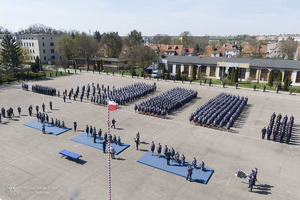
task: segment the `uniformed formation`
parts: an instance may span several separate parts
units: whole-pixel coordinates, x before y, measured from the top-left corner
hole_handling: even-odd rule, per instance
[[[44,86],[36,85],[32,85],[32,91],[38,93],[48,95],[55,96],[56,94],[56,89],[54,88]]]
[[[156,90],[156,86],[143,83],[135,83],[131,85],[130,85],[117,89],[113,88],[113,90],[111,91],[107,90],[107,93],[105,89],[101,95],[101,93],[100,87],[98,90],[98,95],[95,95],[93,91],[93,95],[91,98],[91,102],[98,104],[107,105],[109,100],[113,101],[120,105],[124,105],[129,102],[131,102]]]
[[[189,117],[190,122],[196,125],[200,125],[204,126],[217,128],[218,126],[220,130],[222,130],[225,125],[228,132],[232,126],[234,122],[239,116],[243,109],[247,103],[248,99],[247,97],[241,97],[232,95],[230,94],[222,93],[211,99],[200,107],[193,113]]]
[[[277,119],[275,112],[271,115],[271,116],[269,124],[266,130],[265,126],[262,130],[262,139],[264,139],[267,132],[267,139],[270,140],[271,138],[272,133],[273,135],[273,141],[277,141],[279,139],[280,142],[283,142],[284,138],[286,139],[286,143],[288,144],[292,135],[292,130],[294,122],[294,118],[295,117],[291,116],[289,121],[287,124],[288,118],[288,117],[286,114],[283,118],[282,123],[281,120],[282,116],[280,112],[280,114],[278,114]],[[275,126],[274,123],[275,117],[276,119]]]
[[[156,85],[150,85],[143,83],[137,83],[130,85],[117,89],[113,86],[111,91],[109,85],[106,88],[102,83],[102,88],[98,83],[96,87],[94,83],[90,84],[92,85],[88,84],[87,87],[83,85],[81,90],[81,94],[80,90],[78,85],[74,93],[74,91],[72,87],[69,91],[69,92],[65,89],[63,92],[63,96],[64,102],[68,96],[70,100],[73,96],[73,98],[75,102],[79,95],[80,92],[80,100],[82,102],[83,98],[86,96],[87,99],[90,99],[91,103],[99,105],[107,105],[109,100],[113,101],[119,104],[119,105],[123,105],[129,102],[131,102],[156,90]],[[59,90],[58,93],[59,95]]]
[[[28,84],[24,83],[22,83],[22,89],[28,91]]]
[[[168,113],[168,115],[184,105],[193,99],[197,97],[197,92],[193,90],[189,90],[182,88],[177,87],[170,90],[159,95],[155,97],[142,102],[139,104],[134,106],[134,110],[140,114],[144,114],[152,116],[160,117],[164,118]]]

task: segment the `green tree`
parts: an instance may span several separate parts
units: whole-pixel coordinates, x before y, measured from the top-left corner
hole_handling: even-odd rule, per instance
[[[165,67],[164,63],[162,66],[162,77],[164,80],[166,70]]]
[[[101,36],[100,32],[96,30],[94,33],[94,39],[99,43],[101,40]]]
[[[122,49],[122,40],[118,33],[112,32],[110,33],[103,33],[102,36],[99,46],[100,51],[104,53],[101,53],[101,56],[114,58],[118,58]]]
[[[18,46],[16,40],[10,35],[6,34],[3,39],[1,43],[2,49],[1,48],[2,66],[1,65],[2,70],[0,71],[3,71],[8,74],[12,74],[10,75],[16,76],[17,72],[21,71],[23,68],[23,66],[21,65],[24,60],[23,52],[20,46]]]
[[[194,43],[192,35],[189,31],[184,31],[184,32],[180,34],[183,47],[184,48],[189,48],[192,43]]]
[[[269,74],[268,80],[268,84],[269,86],[273,86],[274,72],[272,69]]]
[[[127,54],[129,59],[131,59],[134,66],[142,67],[142,72],[144,72],[144,68],[149,65],[156,61],[158,57],[154,50],[147,46],[140,45],[135,48],[129,50],[128,54]]]
[[[124,39],[124,44],[128,46],[131,49],[137,47],[139,45],[143,44],[143,42],[142,33],[137,31],[138,30],[134,30],[129,33],[131,34],[128,34],[128,37]]]
[[[89,36],[85,33],[80,33],[82,34],[77,33],[75,36],[76,50],[76,56],[85,58],[86,64],[86,65],[89,69],[89,64],[90,58],[94,56],[97,52],[97,43],[93,37]]]
[[[197,56],[199,55],[200,51],[199,44],[197,43],[194,49],[194,55]]]
[[[178,37],[172,37],[171,41],[171,45],[181,45],[182,43]]]
[[[181,80],[181,74],[180,69],[178,69],[175,75],[175,79],[177,80]]]
[[[285,77],[284,82],[284,90],[287,91],[289,90],[289,87],[290,81],[288,77]]]
[[[72,58],[75,54],[76,44],[76,40],[73,39],[72,36],[67,35],[63,35],[59,37],[58,37],[55,42],[55,50],[59,53],[62,58],[67,60],[68,61],[72,59]]]
[[[238,66],[235,70],[235,73],[234,80],[235,78],[234,82],[238,83],[239,81],[238,82],[239,74],[239,69]]]
[[[195,80],[196,80],[196,75],[197,65],[192,65],[192,79]]]
[[[281,41],[280,48],[281,53],[283,58],[287,58],[289,60],[293,60],[299,44],[300,43],[296,41],[295,42],[293,38],[290,37],[286,40]]]
[[[235,72],[235,70],[236,72],[235,67],[233,67],[231,73],[231,82],[234,83],[236,79],[235,78],[235,74],[236,76]]]
[[[31,71],[34,72],[39,72],[40,68],[40,60],[38,56],[37,56],[34,63],[31,64]]]
[[[282,80],[282,72],[279,72],[278,76],[276,78],[276,86],[278,86],[281,90]]]

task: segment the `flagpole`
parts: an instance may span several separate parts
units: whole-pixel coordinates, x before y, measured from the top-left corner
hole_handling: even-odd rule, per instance
[[[109,110],[109,103],[108,101],[107,108],[107,121],[108,119],[107,123],[108,127],[107,125],[108,137],[108,191],[109,189],[108,195],[108,199],[111,200],[111,175],[110,160],[110,134],[111,136],[110,131],[110,125]]]

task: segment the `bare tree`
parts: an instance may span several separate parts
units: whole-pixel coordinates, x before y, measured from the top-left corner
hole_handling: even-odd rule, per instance
[[[289,37],[287,40],[285,40],[281,41],[280,48],[281,53],[283,58],[287,58],[289,60],[293,60],[299,44],[299,42],[295,41],[294,40],[294,39]]]

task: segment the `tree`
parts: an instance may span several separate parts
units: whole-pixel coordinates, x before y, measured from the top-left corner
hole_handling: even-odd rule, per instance
[[[282,72],[279,72],[278,76],[276,78],[276,86],[278,86],[281,90],[282,80]]]
[[[103,51],[101,54],[101,56],[114,58],[118,58],[122,49],[122,40],[120,36],[116,33],[114,32],[110,32],[112,33],[103,33],[102,36],[99,46],[100,51],[103,50]]]
[[[171,45],[181,45],[182,44],[179,38],[177,37],[172,37],[171,41]]]
[[[235,74],[236,76],[235,72],[236,74],[235,70],[236,72],[235,67],[233,67],[231,73],[231,82],[234,83],[236,79],[235,78]]]
[[[192,34],[188,31],[184,31],[184,32],[180,34],[183,47],[184,48],[189,48],[192,43],[193,43],[193,39]]]
[[[144,68],[149,65],[153,63],[155,61],[157,61],[157,55],[154,50],[147,46],[140,45],[133,49],[130,49],[128,53],[128,58],[132,60],[133,64],[133,65],[137,66],[142,67],[142,71],[144,72]]]
[[[177,80],[181,80],[181,74],[180,69],[178,69],[175,75],[175,79]]]
[[[196,73],[197,65],[192,65],[192,79],[195,80],[196,80]]]
[[[293,60],[299,44],[299,42],[295,41],[294,40],[294,39],[289,37],[287,40],[285,40],[281,41],[280,48],[281,53],[283,58],[286,58],[286,56],[288,60]]]
[[[194,49],[194,53],[197,57],[198,56],[200,51],[199,44],[197,43]]]
[[[94,38],[97,42],[98,40],[98,44],[101,40],[101,36],[100,32],[96,30],[94,33]]]
[[[240,71],[238,67],[235,69],[235,71],[234,80],[235,78],[234,82],[238,83],[239,73]]]
[[[290,79],[287,77],[285,77],[284,82],[284,90],[287,91],[289,90]]]
[[[269,74],[268,80],[268,84],[269,86],[273,86],[274,72],[272,69]]]
[[[163,80],[165,77],[165,73],[166,71],[164,63],[162,66],[162,76]]]
[[[77,33],[75,36],[76,51],[76,55],[79,57],[81,57],[85,58],[86,62],[86,66],[89,68],[89,59],[97,53],[97,43],[94,38],[89,36],[85,33],[80,33],[82,34]]]
[[[72,37],[72,36],[67,35],[63,35],[59,37],[58,37],[55,42],[55,50],[59,53],[62,58],[67,60],[71,60],[72,58],[75,54],[75,50],[77,46],[76,47],[76,42]],[[74,37],[75,39],[75,36]]]
[[[21,65],[24,60],[23,52],[20,46],[19,47],[15,39],[10,35],[6,34],[3,39],[1,43],[2,48],[1,51],[2,63],[3,63],[2,67],[5,72],[14,76],[16,76],[17,72],[21,70],[22,70],[23,66]]]
[[[195,52],[196,57],[197,56],[201,54],[204,54],[205,52],[206,45],[207,47],[209,44],[209,37],[207,36],[202,36],[200,37],[194,37],[193,39],[197,46],[198,44],[199,48],[199,52],[197,52],[197,55]]]
[[[138,30],[134,30],[129,33],[131,34],[128,34],[128,37],[124,39],[124,44],[128,46],[131,49],[137,47],[139,45],[143,44],[143,42],[142,33],[137,31]]]
[[[151,42],[156,46],[158,55],[160,55],[161,45],[163,44],[167,45],[165,44],[171,44],[171,37],[167,35],[164,35],[158,34],[154,36],[153,37],[153,38]]]
[[[39,72],[40,68],[40,60],[38,56],[37,56],[35,60],[35,63],[32,63],[31,66],[31,71],[34,72]]]

